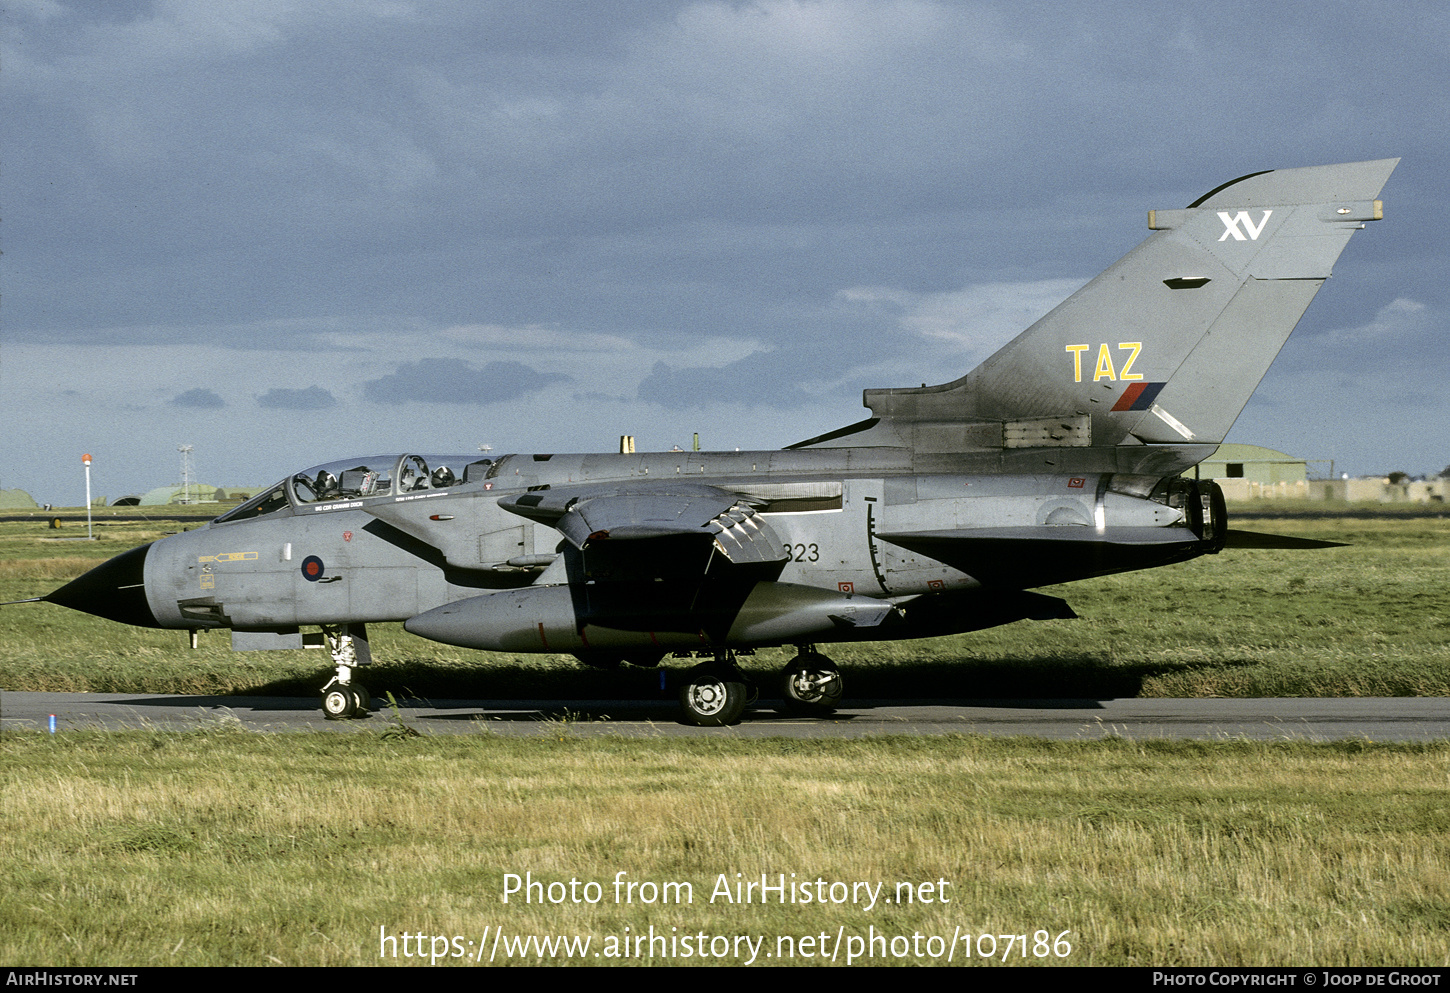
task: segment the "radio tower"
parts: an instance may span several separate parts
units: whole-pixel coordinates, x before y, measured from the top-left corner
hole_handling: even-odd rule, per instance
[[[182,445],[177,447],[180,453],[181,475],[183,493],[181,501],[182,505],[190,505],[192,501],[190,495],[191,459],[192,445]]]

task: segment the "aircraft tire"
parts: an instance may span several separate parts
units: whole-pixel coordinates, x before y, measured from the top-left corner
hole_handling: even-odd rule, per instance
[[[824,716],[834,712],[843,697],[844,686],[842,677],[834,662],[819,653],[802,653],[786,665],[782,672],[782,696],[786,712],[800,716]]]
[[[351,687],[338,684],[330,686],[324,690],[321,696],[321,707],[327,720],[343,720],[352,718],[356,715],[358,702]]]
[[[354,716],[367,716],[371,711],[371,699],[370,694],[366,687],[359,683],[352,683],[351,690],[355,704]]]
[[[748,701],[747,687],[743,675],[736,667],[705,663],[690,670],[679,694],[683,722],[694,726],[713,727],[733,725],[740,720]]]

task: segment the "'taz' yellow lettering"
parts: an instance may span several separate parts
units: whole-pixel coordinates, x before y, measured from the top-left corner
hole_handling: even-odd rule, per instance
[[[1066,345],[1065,351],[1073,353],[1074,369],[1074,381],[1080,383],[1082,380],[1082,352],[1088,349],[1090,346],[1086,344],[1080,344],[1076,345]]]
[[[1115,368],[1111,355],[1110,346],[1106,343],[1100,343],[1092,382],[1097,382],[1105,379],[1109,381],[1142,381],[1145,376],[1132,370],[1143,349],[1143,342],[1118,342],[1116,348],[1129,353],[1120,373]],[[1067,344],[1064,351],[1072,354],[1073,360],[1074,382],[1079,383],[1083,382],[1083,353],[1091,348],[1090,344]]]
[[[1108,345],[1104,343],[1100,345],[1098,358],[1094,374],[1094,383],[1104,378],[1115,382],[1116,377],[1110,354]]]
[[[1143,375],[1129,372],[1142,349],[1142,342],[1120,342],[1117,347],[1121,350],[1131,350],[1131,353],[1123,367],[1119,377],[1123,381],[1139,381],[1143,380]]]

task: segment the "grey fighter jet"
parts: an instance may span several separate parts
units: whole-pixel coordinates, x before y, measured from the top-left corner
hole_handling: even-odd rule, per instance
[[[366,624],[399,620],[413,634],[452,645],[507,652],[567,653],[590,665],[658,665],[668,655],[705,658],[682,678],[679,696],[685,722],[731,725],[747,707],[748,689],[735,653],[784,644],[799,650],[779,677],[786,706],[803,713],[827,713],[842,700],[843,676],[818,645],[962,633],[1019,620],[1074,617],[1066,602],[1031,590],[1086,577],[1156,567],[1220,551],[1228,534],[1219,487],[1181,475],[1216,449],[1355,231],[1383,215],[1378,195],[1398,159],[1254,173],[1217,187],[1184,209],[1149,211],[1147,239],[968,374],[942,385],[865,391],[869,418],[778,451],[471,456],[410,454],[343,459],[298,472],[208,525],[123,553],[42,599],[133,625],[193,630],[229,627],[236,650],[292,648],[326,640],[337,672],[322,691],[322,708],[333,719],[365,713],[370,699],[354,673],[370,661]]]

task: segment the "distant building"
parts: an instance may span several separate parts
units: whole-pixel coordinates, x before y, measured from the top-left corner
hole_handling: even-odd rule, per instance
[[[30,510],[38,509],[39,505],[27,492],[19,489],[0,489],[0,509]]]
[[[1219,445],[1215,455],[1183,474],[1188,477],[1215,480],[1228,500],[1235,501],[1263,498],[1306,498],[1307,460],[1260,446],[1241,444]]]
[[[218,490],[216,496],[217,502],[232,502],[241,503],[262,492],[267,487],[232,487],[224,491]]]
[[[1441,478],[1429,480],[1393,482],[1387,477],[1358,477],[1331,480],[1311,481],[1308,485],[1310,499],[1353,502],[1404,503],[1444,503],[1450,495],[1450,479]]]
[[[191,484],[188,489],[191,503],[204,503],[241,502],[262,491],[262,487],[237,487],[224,489],[202,484]],[[144,494],[131,494],[117,499],[111,506],[158,506],[180,504],[184,497],[184,489],[180,484],[155,488]]]
[[[188,491],[190,503],[207,503],[216,502],[217,487],[202,484],[192,484],[184,490],[180,484],[155,488],[140,496],[137,506],[161,506],[182,503]]]
[[[1197,478],[1215,480],[1229,501],[1282,498],[1352,502],[1444,502],[1450,493],[1450,480],[1407,481],[1394,483],[1384,477],[1308,479],[1307,464],[1311,461],[1259,446],[1224,443],[1215,454],[1197,466]],[[1190,470],[1183,475],[1193,477],[1196,470]]]
[[[1198,464],[1199,478],[1218,480],[1244,480],[1250,483],[1275,485],[1280,483],[1301,484],[1308,480],[1307,460],[1264,447],[1244,444],[1222,444],[1212,457]]]

